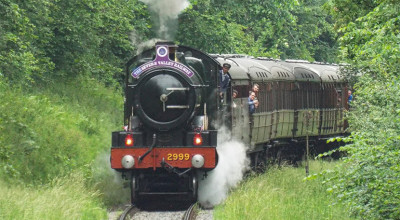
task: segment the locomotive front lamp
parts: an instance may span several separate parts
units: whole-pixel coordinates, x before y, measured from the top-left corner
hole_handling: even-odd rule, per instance
[[[196,146],[199,146],[203,144],[203,140],[201,135],[200,133],[196,133],[194,136],[193,140],[193,144]]]
[[[204,160],[205,160],[203,156],[198,154],[197,154],[193,156],[192,159],[192,166],[196,168],[200,168],[204,166]]]
[[[135,160],[133,156],[129,155],[125,155],[122,159],[121,162],[123,167],[127,169],[132,168],[134,166],[135,162]]]
[[[125,146],[129,147],[132,146],[133,146],[134,142],[134,140],[131,134],[128,134],[125,138]]]

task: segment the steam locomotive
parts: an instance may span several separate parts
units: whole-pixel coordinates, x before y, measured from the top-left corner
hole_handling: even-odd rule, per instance
[[[231,131],[232,137],[246,144],[253,166],[267,163],[270,156],[288,153],[295,155],[301,154],[306,136],[317,142],[333,135],[344,134],[346,126],[343,117],[344,111],[347,107],[346,96],[347,84],[340,78],[338,66],[311,63],[300,61],[284,61],[250,57],[241,55],[211,55],[186,46],[176,45],[170,42],[158,42],[154,48],[144,51],[127,62],[124,114],[125,130],[112,132],[111,167],[124,175],[130,182],[132,203],[139,203],[143,198],[160,195],[167,196],[169,200],[182,199],[194,201],[197,199],[198,179],[199,175],[214,169],[218,165],[217,142],[219,128],[224,127]],[[221,98],[219,90],[220,80],[219,73],[222,63],[229,63],[232,67],[229,72],[231,80],[226,92]],[[260,104],[255,113],[250,115],[248,111],[248,93],[254,83],[260,84],[260,91],[257,95]],[[235,89],[239,95],[232,99],[232,93]]]
[[[127,67],[124,120],[127,127],[126,131],[112,132],[111,164],[112,168],[122,172],[130,179],[132,203],[138,202],[141,198],[157,195],[168,195],[170,200],[182,198],[189,200],[196,200],[198,185],[197,172],[213,170],[218,162],[218,156],[216,151],[218,118],[217,111],[218,99],[215,95],[217,90],[217,73],[220,67],[219,63],[208,55],[197,50],[183,46],[177,46],[168,42],[161,42],[156,44],[155,48],[145,51],[128,62]]]

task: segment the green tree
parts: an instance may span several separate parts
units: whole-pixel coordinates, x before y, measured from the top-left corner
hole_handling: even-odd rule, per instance
[[[188,45],[199,49],[209,53],[249,53],[255,43],[251,37],[247,36],[244,31],[243,31],[246,27],[239,24],[227,22],[222,18],[215,15],[207,15],[194,10],[187,12],[180,17],[180,20],[185,22],[180,27],[177,39],[181,44]]]
[[[364,219],[400,219],[400,184],[398,180],[400,176],[400,166],[398,162],[400,153],[399,143],[400,137],[400,89],[399,85],[400,59],[400,5],[398,1],[389,0],[367,1],[333,0],[331,4],[334,17],[338,18],[336,26],[341,36],[340,38],[341,56],[358,71],[352,74],[362,73],[354,87],[356,91],[352,110],[349,114],[349,122],[351,130],[351,143],[341,149],[348,152],[349,156],[345,158],[342,168],[337,174],[336,179],[332,181],[334,185],[333,190],[351,209],[357,215]]]
[[[149,25],[149,16],[143,3],[136,0],[114,0],[110,1],[98,0],[69,1],[65,0],[35,0],[31,1],[11,0],[0,1],[1,18],[0,25],[2,32],[0,39],[0,71],[10,82],[28,85],[35,83],[45,84],[57,78],[75,77],[79,75],[87,75],[110,85],[120,80],[125,62],[132,54],[135,47],[129,36],[132,32],[144,39],[150,32],[146,29]]]
[[[38,0],[30,1],[30,4],[34,7],[30,13],[20,5],[19,1],[5,0],[0,2],[0,28],[1,32],[0,37],[0,74],[8,78],[9,82],[15,85],[27,85],[33,82],[37,78],[42,77],[53,70],[54,66],[46,56],[44,50],[40,47],[40,43],[46,44],[46,39],[42,36],[39,37],[38,33],[45,35],[46,29],[39,33],[37,24],[33,23],[28,14],[36,15],[36,17],[43,16],[36,21],[44,21],[50,18],[46,15],[46,8],[42,7],[42,1]]]
[[[144,15],[145,12],[143,4],[135,0],[124,1],[120,0],[114,0],[110,1],[100,0],[68,1],[56,1],[51,10],[54,21],[51,25],[53,28],[54,37],[49,55],[56,66],[58,75],[74,76],[78,74],[87,74],[108,83],[112,83],[114,77],[118,78],[122,71],[124,62],[131,56],[134,48],[129,38],[129,34],[133,31],[144,33],[148,20]]]
[[[292,58],[334,62],[337,54],[336,35],[334,31],[330,15],[321,7],[325,2],[324,0],[286,1],[263,1],[259,0],[245,1],[221,1],[208,0],[206,1],[192,1],[193,7],[187,10],[180,18],[180,31],[178,35],[178,41],[184,44],[190,45],[212,53],[244,53],[256,56],[265,56],[285,59]]]

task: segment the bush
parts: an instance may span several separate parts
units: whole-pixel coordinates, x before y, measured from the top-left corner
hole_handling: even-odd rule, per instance
[[[399,35],[400,31],[399,6],[398,2],[389,0],[378,1],[372,0],[366,4],[362,1],[340,0],[333,0],[332,11],[341,35],[340,40],[342,56],[361,74],[355,86],[355,99],[352,110],[349,115],[349,121],[350,127],[353,131],[351,137],[352,143],[341,149],[347,151],[349,156],[344,159],[344,163],[338,171],[332,190],[359,216],[364,219],[400,219],[400,185],[399,181],[400,173],[399,157],[400,151],[399,145],[400,135],[400,91],[399,78],[400,64]]]
[[[356,215],[360,216],[364,219],[399,219],[400,217],[400,175],[400,166],[399,162],[400,150],[400,85],[397,83],[400,77],[381,78],[378,80],[365,75],[360,81],[354,104],[357,107],[350,113],[349,122],[354,131],[352,132],[351,139],[352,143],[340,149],[349,153],[349,156],[343,159],[344,163],[340,166],[332,188],[336,195],[350,207]]]

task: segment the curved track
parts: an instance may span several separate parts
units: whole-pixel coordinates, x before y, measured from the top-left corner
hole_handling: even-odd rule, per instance
[[[197,214],[198,210],[198,206],[197,203],[192,204],[187,210],[186,210],[182,219],[185,220],[192,220],[196,219]]]
[[[136,206],[132,205],[126,208],[123,212],[119,217],[118,220],[144,219],[151,218],[151,219],[155,218],[162,219],[179,219],[178,215],[179,216],[182,216],[181,219],[186,220],[195,220],[199,211],[199,207],[197,203],[193,203],[189,208],[184,211],[153,211],[149,212],[147,211],[143,211],[137,208]]]
[[[118,219],[119,220],[125,220],[132,219],[133,215],[138,212],[140,211],[136,206],[132,205],[128,207],[127,207]]]

